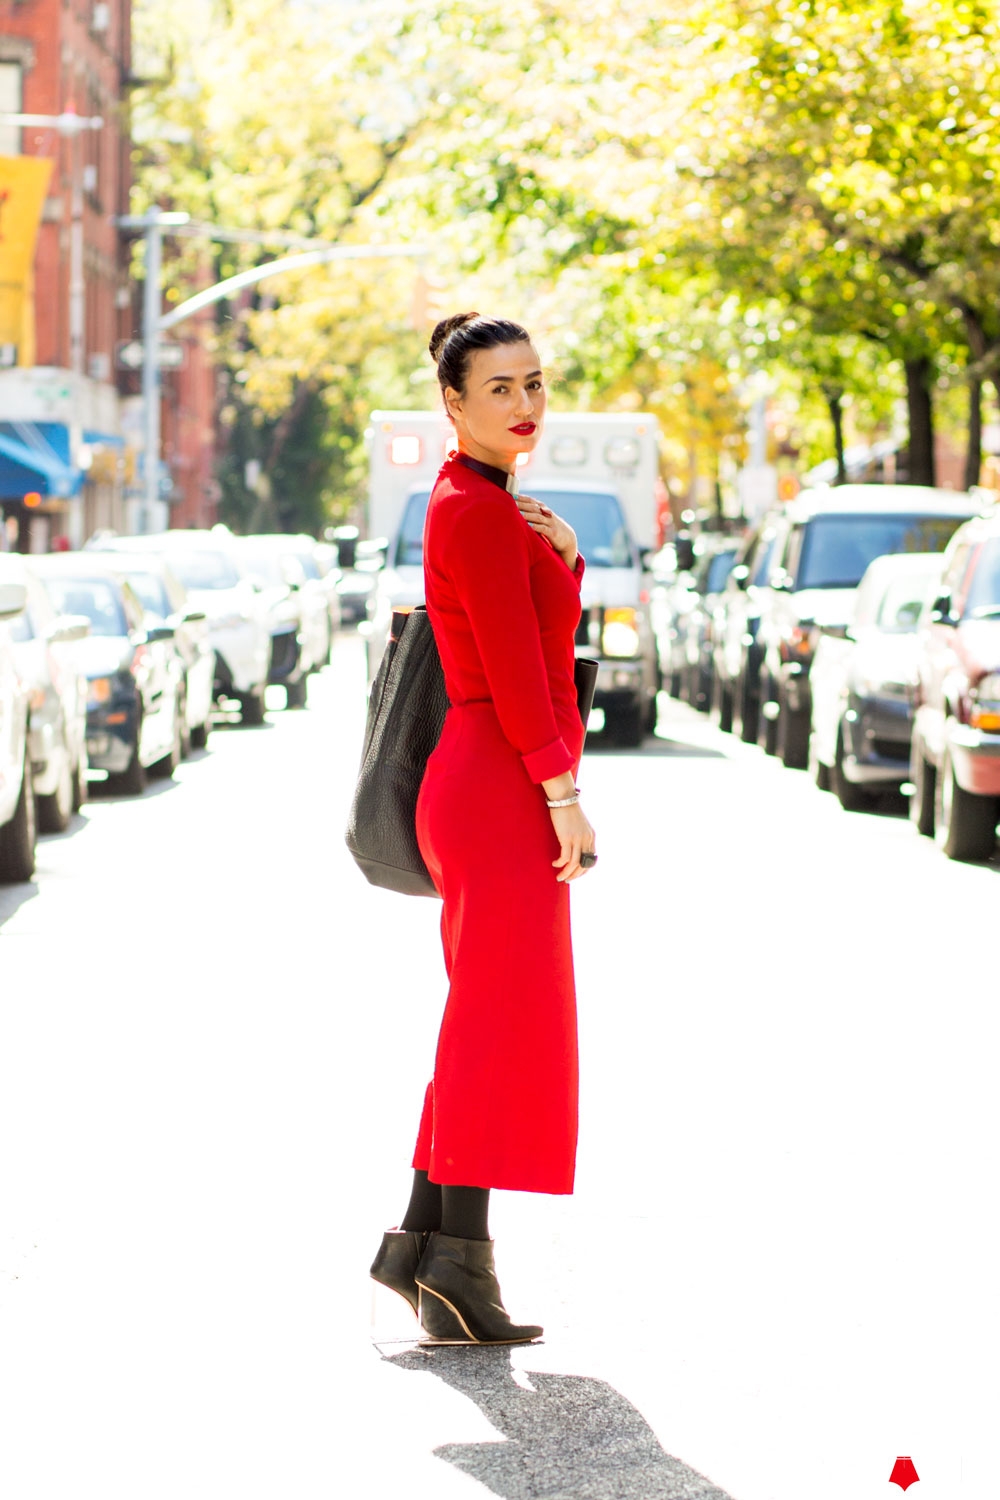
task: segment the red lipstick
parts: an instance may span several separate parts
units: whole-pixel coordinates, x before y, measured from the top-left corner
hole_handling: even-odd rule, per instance
[[[536,429],[536,424],[533,422],[527,422],[514,426],[508,430],[518,435],[531,435]]]

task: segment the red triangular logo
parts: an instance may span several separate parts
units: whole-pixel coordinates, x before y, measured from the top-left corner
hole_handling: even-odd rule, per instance
[[[896,1484],[904,1491],[912,1484],[919,1481],[919,1477],[910,1457],[897,1457],[888,1482]]]

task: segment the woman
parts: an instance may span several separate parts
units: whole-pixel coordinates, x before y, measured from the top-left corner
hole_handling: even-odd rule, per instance
[[[572,1192],[577,1132],[577,1047],[568,886],[596,862],[594,831],[583,814],[574,780],[584,738],[574,687],[574,641],[584,565],[572,529],[546,506],[517,494],[516,465],[539,441],[547,403],[540,362],[526,331],[515,323],[471,313],[447,319],[436,326],[429,345],[459,450],[446,459],[430,498],[424,536],[426,598],[451,704],[439,744],[428,764],[416,813],[419,846],[444,903],[441,927],[450,991],[414,1154],[412,1199],[398,1229],[387,1232],[370,1274],[409,1300],[429,1340],[452,1343],[507,1343],[538,1338],[541,1327],[512,1324],[500,1299],[487,1221],[491,1187],[553,1193]]]

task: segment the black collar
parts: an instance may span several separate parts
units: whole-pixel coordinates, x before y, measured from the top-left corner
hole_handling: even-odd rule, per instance
[[[519,495],[519,484],[517,475],[478,460],[463,452],[456,452],[455,457],[460,463],[478,473],[504,490],[515,498]]]

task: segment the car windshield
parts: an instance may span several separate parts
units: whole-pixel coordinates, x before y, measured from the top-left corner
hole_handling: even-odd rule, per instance
[[[265,586],[284,586],[286,582],[279,554],[267,548],[258,548],[249,547],[240,549],[240,555],[246,569],[252,579]]]
[[[48,577],[45,581],[47,591],[56,610],[62,614],[83,615],[91,621],[90,635],[121,638],[129,633],[120,598],[114,586],[105,580],[97,579]]]
[[[589,567],[630,567],[633,559],[631,544],[618,500],[612,493],[604,491],[561,491],[557,494],[547,492],[540,486],[534,492],[542,503],[549,505],[572,526],[577,536],[579,549]],[[395,566],[419,566],[422,562],[422,535],[430,491],[415,491],[409,498],[400,529],[395,556]]]
[[[911,574],[890,580],[879,604],[875,623],[881,631],[889,633],[910,633],[916,630],[918,620],[925,604],[931,597],[940,580],[940,570],[921,574]]]
[[[901,553],[940,553],[963,518],[952,516],[829,514],[814,517],[806,527],[799,574],[795,585],[796,589],[853,588],[857,586],[870,563],[878,556]]]
[[[995,616],[1000,610],[1000,536],[987,541],[983,546],[981,554],[977,561],[964,607],[964,617],[978,614]]]
[[[129,583],[145,610],[165,621],[171,612],[170,602],[163,579],[157,574],[145,572],[134,572],[130,570],[127,575]]]
[[[174,573],[188,589],[217,590],[234,588],[240,583],[239,574],[232,560],[222,551],[197,549],[189,552],[171,551],[169,556],[170,564]]]
[[[736,548],[719,551],[709,558],[699,581],[699,590],[706,594],[720,593],[735,561]]]

